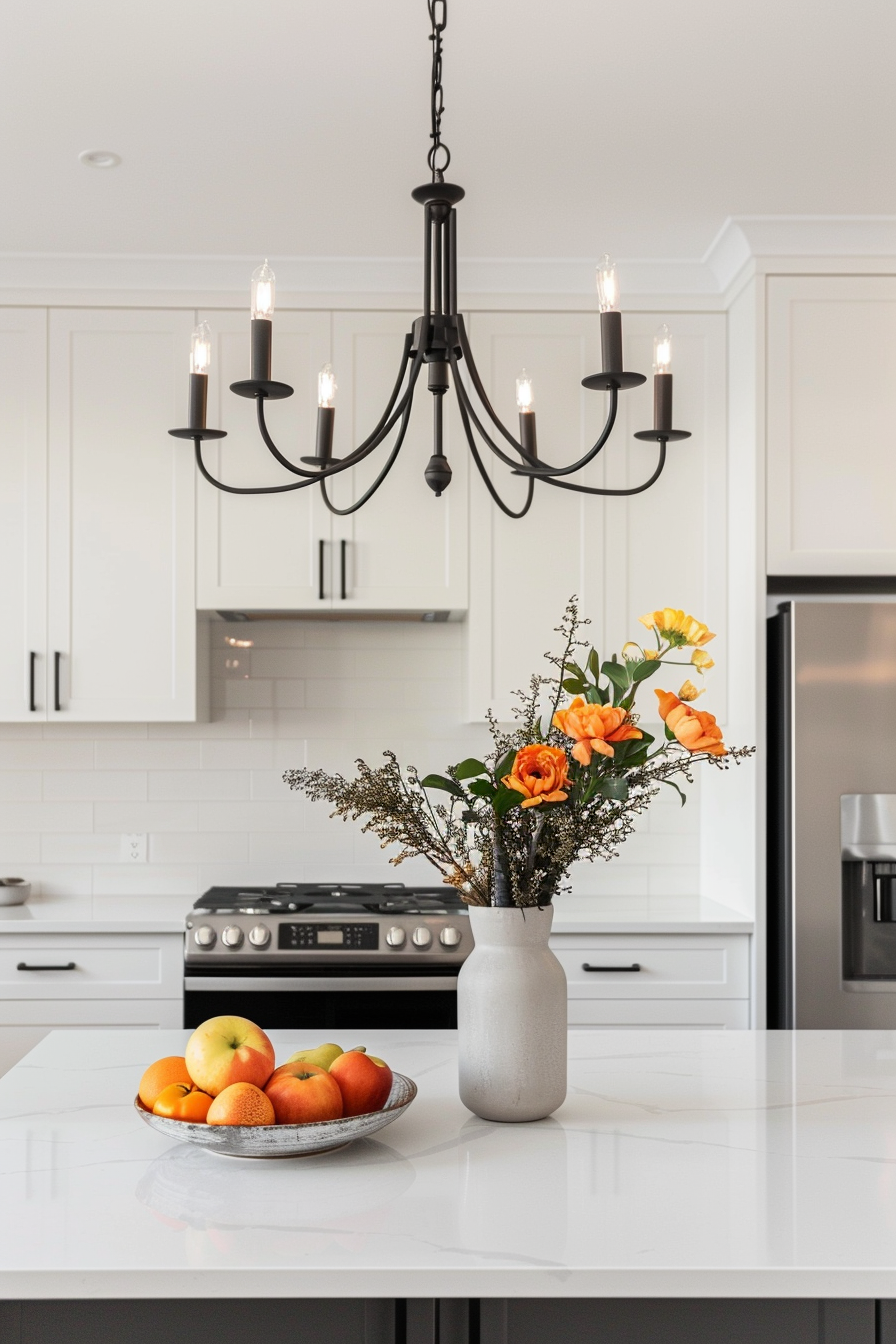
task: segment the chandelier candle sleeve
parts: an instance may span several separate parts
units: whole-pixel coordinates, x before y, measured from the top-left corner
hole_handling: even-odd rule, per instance
[[[335,412],[334,402],[337,385],[332,367],[328,362],[321,370],[318,377],[318,407],[315,455],[316,461],[323,465],[329,464],[332,458]]]
[[[615,265],[606,253],[597,267],[596,277],[600,314],[602,365],[604,373],[614,373],[623,371],[622,324],[621,313],[619,309],[619,289]]]
[[[516,379],[516,395],[519,417],[520,443],[525,452],[534,457],[537,456],[537,441],[534,402],[534,391],[532,381],[527,371],[523,369]]]
[[[668,327],[664,323],[657,331],[654,341],[654,429],[658,432],[672,431],[672,393],[673,389],[671,367],[671,335]]]
[[[211,343],[210,330],[207,323],[202,322],[194,330],[191,342],[188,424],[191,429],[204,430],[206,426],[207,410],[208,377]]]
[[[253,381],[270,381],[272,360],[272,318],[274,307],[275,277],[266,260],[251,276],[250,296],[251,324],[250,376]]]

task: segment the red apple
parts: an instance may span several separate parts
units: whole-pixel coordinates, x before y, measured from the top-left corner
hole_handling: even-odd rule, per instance
[[[277,1124],[300,1124],[340,1118],[343,1114],[343,1103],[340,1088],[326,1070],[303,1061],[287,1062],[274,1071],[264,1090],[273,1106]]]
[[[337,1082],[342,1095],[345,1116],[353,1116],[378,1111],[383,1107],[390,1093],[393,1079],[392,1071],[387,1064],[358,1050],[351,1050],[336,1058],[330,1067],[329,1074]]]
[[[245,1082],[262,1089],[273,1071],[275,1063],[274,1048],[266,1034],[256,1025],[244,1018],[235,1016],[220,1016],[208,1020],[195,1030],[186,1047],[185,1056],[187,1070],[194,1083],[202,1090],[215,1096],[234,1083]]]

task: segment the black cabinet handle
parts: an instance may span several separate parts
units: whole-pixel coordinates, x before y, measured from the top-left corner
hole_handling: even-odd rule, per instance
[[[318,553],[318,597],[321,601],[325,600],[324,568],[325,554],[325,541],[321,539],[319,542]]]
[[[54,965],[50,964],[44,965],[30,965],[24,962],[17,963],[17,971],[70,971],[76,969],[76,965],[73,961],[66,964]]]
[[[60,712],[62,708],[60,696],[60,676],[62,653],[57,650],[54,654],[54,709]]]
[[[346,581],[346,569],[347,541],[344,539],[340,541],[340,597],[343,601],[347,599]]]
[[[37,652],[31,651],[29,655],[29,712],[36,712],[37,707],[35,697],[35,680]]]
[[[593,965],[584,962],[582,969],[587,972],[640,972],[642,968],[640,964],[636,963],[626,966],[615,966]]]

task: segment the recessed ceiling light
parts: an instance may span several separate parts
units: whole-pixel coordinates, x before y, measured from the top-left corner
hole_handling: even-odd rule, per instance
[[[117,166],[121,163],[121,156],[109,150],[91,150],[81,152],[78,157],[80,162],[86,166],[97,168],[111,168]]]

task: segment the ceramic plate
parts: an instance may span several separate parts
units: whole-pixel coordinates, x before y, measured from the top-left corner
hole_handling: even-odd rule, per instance
[[[151,1127],[166,1137],[193,1144],[220,1155],[243,1158],[270,1158],[293,1157],[330,1151],[344,1147],[355,1140],[375,1133],[401,1116],[418,1093],[415,1083],[404,1075],[395,1072],[390,1096],[382,1110],[353,1117],[295,1125],[245,1126],[209,1125],[176,1120],[155,1115],[136,1098],[134,1104],[139,1115]]]

